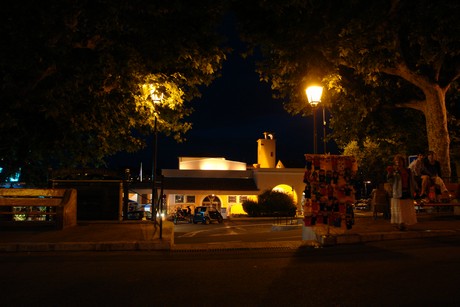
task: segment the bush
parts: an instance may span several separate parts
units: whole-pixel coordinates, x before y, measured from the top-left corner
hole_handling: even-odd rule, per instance
[[[257,202],[251,200],[247,200],[242,203],[243,210],[250,216],[252,217],[259,216],[260,214],[260,207]]]
[[[295,216],[296,211],[296,207],[293,201],[290,196],[284,193],[275,191],[268,190],[261,194],[258,198],[258,202],[251,201],[247,201],[242,204],[245,212],[250,216]]]

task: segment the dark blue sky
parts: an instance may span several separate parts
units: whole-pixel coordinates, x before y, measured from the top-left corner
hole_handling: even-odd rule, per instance
[[[263,132],[270,132],[275,134],[277,149],[276,159],[282,161],[286,167],[304,167],[304,153],[313,153],[313,117],[291,116],[284,110],[281,101],[273,100],[269,84],[260,82],[256,72],[253,59],[244,59],[239,56],[244,47],[239,39],[235,30],[233,16],[229,14],[223,24],[223,29],[234,51],[223,65],[222,76],[214,81],[209,87],[204,89],[202,97],[194,101],[192,106],[195,110],[189,121],[193,123],[193,128],[186,135],[187,142],[178,144],[172,139],[159,134],[158,143],[158,169],[178,169],[178,156],[217,156],[236,161],[245,162],[250,165],[257,162],[257,140],[263,137]],[[124,155],[118,155],[114,160],[116,165],[135,169],[139,168],[141,161],[145,170],[151,168],[152,147],[150,146],[136,154]],[[318,154],[323,152],[321,119],[322,115],[319,109],[317,113],[318,135]]]
[[[178,169],[178,156],[217,156],[236,161],[245,162],[249,164],[257,163],[257,140],[263,137],[263,132],[271,132],[275,134],[277,149],[277,160],[281,160],[287,167],[304,167],[304,154],[313,152],[313,117],[290,116],[283,108],[281,102],[271,98],[271,91],[268,84],[259,82],[258,76],[254,70],[254,63],[250,60],[244,60],[236,54],[230,57],[223,67],[222,76],[205,89],[201,98],[193,102],[194,112],[190,119],[193,124],[193,129],[186,134],[187,141],[178,145],[173,139],[160,134],[158,140],[158,168],[163,169]],[[144,171],[151,166],[151,146],[136,154],[124,155],[119,155],[116,161],[118,165],[136,168],[143,162]],[[318,129],[318,152],[322,153],[323,148],[321,123],[322,115],[319,109],[317,113]]]
[[[277,146],[278,158],[285,159],[296,159],[296,154],[302,159],[302,153],[307,150],[307,135],[310,119],[298,116],[294,117],[289,115],[284,111],[280,101],[272,100],[269,85],[260,83],[252,62],[244,60],[235,55],[224,65],[221,78],[217,79],[204,93],[202,98],[194,105],[195,111],[192,117],[193,128],[187,137],[187,143],[179,145],[177,149],[181,155],[209,154],[222,156],[228,159],[240,161],[252,164],[257,162],[257,139],[262,138],[265,131],[274,133],[277,140]]]

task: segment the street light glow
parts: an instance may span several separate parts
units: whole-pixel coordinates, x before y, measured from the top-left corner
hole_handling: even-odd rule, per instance
[[[150,94],[152,101],[156,104],[161,103],[161,102],[163,99],[163,93],[158,94],[158,92],[154,86],[152,86],[152,88],[150,90]]]
[[[142,93],[146,99],[150,98],[154,104],[157,104],[162,102],[164,95],[163,93],[159,93],[159,92],[154,84],[143,84],[141,90],[142,88]]]
[[[311,86],[306,89],[306,93],[308,100],[309,103],[314,107],[318,105],[321,101],[321,99],[323,88],[322,86]]]

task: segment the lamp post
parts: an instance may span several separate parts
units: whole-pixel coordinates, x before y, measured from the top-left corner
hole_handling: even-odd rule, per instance
[[[313,109],[313,116],[314,124],[313,122],[314,128],[314,154],[317,154],[317,134],[316,113],[316,109],[318,105],[321,101],[321,98],[323,87],[319,86],[311,86],[306,89],[306,94],[309,102]]]
[[[163,94],[158,94],[155,87],[151,85],[150,90],[150,96],[152,100],[153,105],[154,121],[154,134],[153,138],[152,163],[152,199],[151,201],[152,221],[156,221],[156,217],[157,209],[155,203],[157,196],[156,180],[157,166],[158,139],[157,118],[156,105],[162,102]],[[161,238],[161,225],[161,211],[160,214],[160,240]]]
[[[326,127],[327,121],[326,123],[325,109],[324,104],[322,108],[323,114],[323,136],[324,150],[324,154],[327,154],[327,150],[326,133]]]
[[[152,151],[152,172],[151,176],[152,182],[152,197],[151,195],[152,220],[155,221],[156,217],[157,207],[156,209],[155,203],[157,195],[156,190],[156,183],[157,161],[157,138],[158,133],[157,132],[157,116],[155,113],[154,122],[154,132],[152,146],[153,146]]]

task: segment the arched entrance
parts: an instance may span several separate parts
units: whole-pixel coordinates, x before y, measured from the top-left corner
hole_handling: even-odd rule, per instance
[[[271,190],[284,193],[290,196],[293,200],[296,205],[298,200],[297,194],[293,187],[289,185],[285,184],[279,184]]]
[[[202,202],[202,205],[205,206],[213,207],[220,211],[221,207],[221,201],[219,197],[213,194],[205,197]]]

